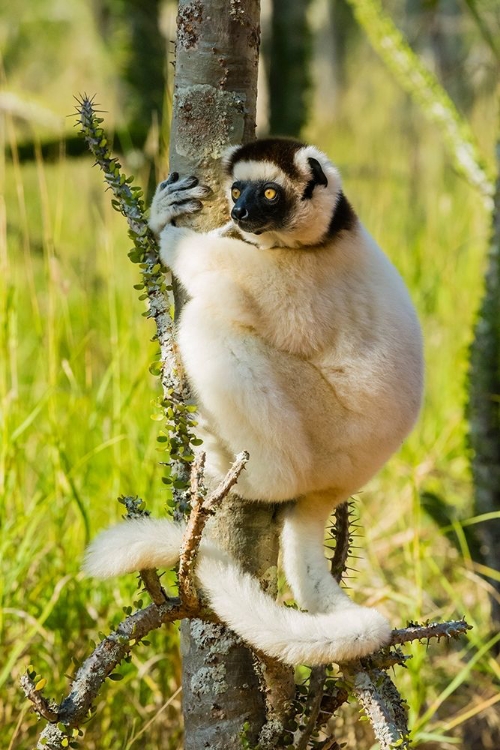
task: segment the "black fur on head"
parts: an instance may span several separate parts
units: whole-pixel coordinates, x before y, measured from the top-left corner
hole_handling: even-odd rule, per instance
[[[295,180],[300,179],[301,176],[295,164],[294,159],[296,152],[305,147],[305,144],[297,140],[284,138],[268,138],[255,141],[244,145],[230,152],[227,159],[224,160],[224,169],[227,176],[231,174],[236,163],[243,161],[269,161],[277,165],[286,175]]]

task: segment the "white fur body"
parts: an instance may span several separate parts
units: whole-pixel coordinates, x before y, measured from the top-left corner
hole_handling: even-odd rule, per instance
[[[169,223],[179,214],[200,209],[197,200],[179,202],[165,182],[159,187],[151,209],[151,226],[159,233],[161,258],[181,282],[190,297],[179,320],[178,341],[186,372],[197,396],[209,477],[216,482],[227,472],[236,453],[247,449],[251,458],[236,487],[243,498],[272,502],[298,498],[294,506],[286,512],[282,537],[283,567],[297,602],[312,614],[296,613],[278,606],[232,562],[219,556],[220,574],[209,580],[209,555],[201,556],[198,575],[215,611],[246,640],[271,654],[290,661],[328,661],[338,647],[344,659],[362,655],[387,642],[390,626],[377,612],[353,605],[331,576],[323,551],[324,525],[332,509],[362,487],[395,452],[415,422],[420,407],[423,375],[421,334],[416,314],[400,275],[359,222],[329,239],[324,237],[341,190],[339,173],[315,147],[305,147],[296,154],[296,166],[304,180],[297,185],[272,162],[237,162],[230,179],[251,180],[263,175],[297,194],[296,211],[290,225],[284,230],[235,239],[213,232],[202,235]],[[307,159],[312,156],[320,162],[329,184],[315,187],[311,201],[299,199],[309,177]],[[157,535],[143,561],[155,566]],[[200,187],[184,191],[186,198],[201,198]],[[111,560],[102,543],[98,552]]]

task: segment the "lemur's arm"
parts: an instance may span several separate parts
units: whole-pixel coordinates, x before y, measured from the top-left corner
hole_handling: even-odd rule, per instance
[[[198,184],[197,177],[187,177],[180,180],[174,172],[167,180],[158,185],[151,207],[150,228],[159,236],[160,256],[163,263],[171,269],[191,296],[207,293],[211,286],[211,280],[206,275],[213,273],[217,275],[219,288],[222,283],[225,293],[232,299],[237,295],[242,305],[244,301],[243,292],[232,282],[229,276],[224,276],[224,268],[230,269],[233,263],[240,267],[246,263],[252,263],[251,253],[256,251],[252,246],[239,239],[224,236],[235,227],[231,222],[219,228],[203,234],[203,241],[200,243],[200,234],[188,228],[175,227],[174,220],[182,215],[198,213],[202,208],[201,200],[210,194],[210,189]],[[226,299],[218,288],[219,302]]]

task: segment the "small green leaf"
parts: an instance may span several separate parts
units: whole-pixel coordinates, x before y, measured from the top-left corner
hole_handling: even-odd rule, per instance
[[[162,370],[162,362],[153,362],[148,368],[150,373],[155,376],[159,376],[161,374]]]

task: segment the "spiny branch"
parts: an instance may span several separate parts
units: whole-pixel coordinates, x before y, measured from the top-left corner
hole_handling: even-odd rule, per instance
[[[398,649],[394,651],[385,649],[371,656],[340,666],[346,680],[370,720],[381,750],[389,750],[394,747],[410,748],[406,707],[405,702],[391,679],[385,670],[396,664],[403,664],[408,658]],[[416,640],[445,639],[457,638],[472,628],[463,620],[440,623],[427,623],[420,625],[412,623],[406,628],[393,631],[391,645],[402,644]]]
[[[473,629],[464,619],[456,621],[450,621],[442,623],[436,622],[421,625],[410,623],[406,628],[394,630],[392,636],[391,645],[401,644],[417,640],[429,640],[433,638],[440,640],[443,638],[451,639],[455,639]]]
[[[160,579],[156,571],[148,569],[140,571],[140,577],[146,590],[154,604],[159,606],[170,600],[161,585]],[[127,511],[126,518],[129,519],[149,517],[150,513],[146,509],[144,501],[140,498],[136,496],[120,496],[117,501],[124,505]]]
[[[347,560],[349,556],[352,542],[352,531],[351,527],[352,515],[351,507],[349,502],[345,502],[335,508],[334,515],[334,524],[330,532],[331,536],[335,539],[335,547],[334,554],[331,561],[331,572],[335,579],[340,583],[345,572]]]
[[[349,502],[345,502],[335,508],[334,515],[334,522],[329,531],[330,538],[335,541],[334,553],[330,563],[330,569],[333,577],[340,584],[345,573],[352,542],[352,507]],[[319,717],[321,706],[321,701],[327,676],[327,665],[320,665],[312,668],[308,686],[308,695],[303,714],[308,717],[304,728],[296,738],[297,746],[299,750],[307,748],[310,738],[319,729],[321,722]]]
[[[58,706],[36,692],[34,696],[29,675],[24,675],[21,684],[27,697],[33,704],[34,710],[43,718],[50,722],[41,733],[37,746],[37,750],[58,750],[68,746],[68,738],[72,737],[72,730],[80,726],[91,714],[92,704],[106,679],[129,653],[131,649],[151,632],[165,624],[184,617],[188,614],[177,599],[171,599],[159,606],[153,604],[127,617],[114,632],[102,640],[78,670],[67,697]]]
[[[193,459],[192,445],[196,444],[192,414],[195,408],[189,405],[191,394],[183,370],[174,335],[174,323],[171,312],[174,303],[170,285],[166,281],[163,267],[159,259],[157,241],[148,226],[145,216],[146,212],[141,188],[132,185],[133,178],[121,173],[121,164],[111,153],[106,135],[102,126],[103,118],[98,117],[94,99],[84,95],[77,99],[77,124],[105,179],[114,196],[111,202],[114,208],[127,218],[130,237],[135,246],[128,254],[132,262],[139,264],[142,274],[142,282],[134,287],[141,292],[139,299],[149,300],[149,308],[144,316],[155,319],[157,339],[160,345],[159,360],[151,365],[150,372],[161,377],[163,396],[157,405],[163,409],[163,414],[153,415],[161,420],[165,415],[167,423],[157,439],[164,447],[169,459],[163,464],[167,467],[162,482],[172,488],[176,512],[181,516],[189,509],[189,488],[190,466]]]
[[[305,723],[303,728],[296,733],[295,740],[295,746],[297,750],[307,750],[310,740],[348,699],[348,693],[343,687],[337,686],[335,680],[326,680],[327,668],[323,667],[311,670],[305,704],[299,709]]]

